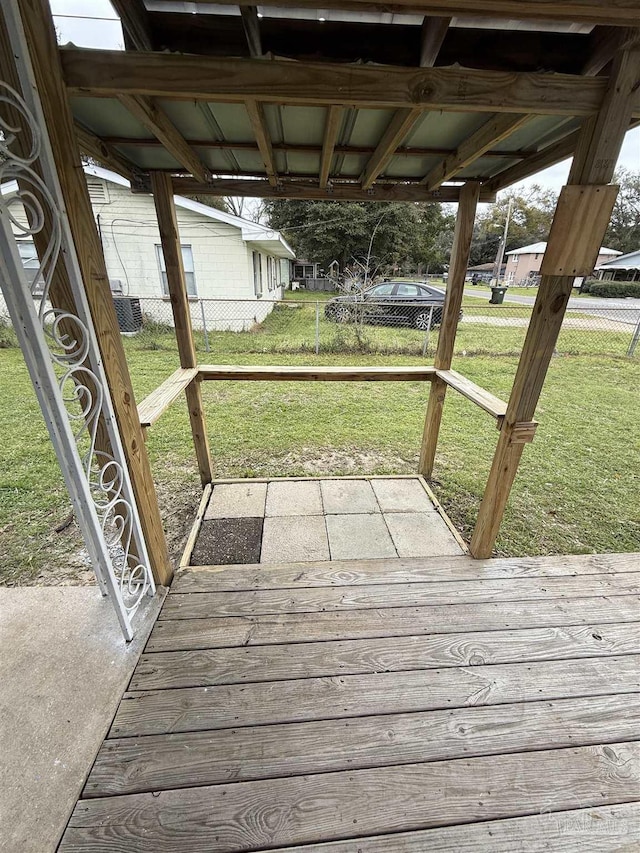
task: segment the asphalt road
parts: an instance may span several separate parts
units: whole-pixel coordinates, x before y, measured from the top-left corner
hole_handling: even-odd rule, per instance
[[[585,298],[573,297],[569,301],[569,308],[582,311],[586,314],[631,325],[637,325],[640,321],[640,299],[633,298],[617,299],[605,299],[594,297]],[[507,291],[504,302],[507,303],[532,306],[535,301],[535,296],[509,295]],[[489,293],[485,291],[480,291],[473,287],[469,287],[464,290],[465,295],[487,301],[491,298]]]

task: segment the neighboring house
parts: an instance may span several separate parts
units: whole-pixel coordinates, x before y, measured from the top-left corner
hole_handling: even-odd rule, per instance
[[[290,261],[296,256],[280,233],[189,199],[175,195],[175,200],[187,289],[192,306],[192,320],[195,327],[202,327],[202,309],[198,300],[215,300],[215,304],[205,303],[207,326],[220,329],[240,330],[264,319],[273,307],[273,302],[282,298],[284,288],[290,282]],[[131,193],[127,179],[100,167],[86,165],[84,169],[93,210],[101,240],[112,291],[117,298],[138,298],[143,313],[157,321],[172,322],[163,257],[153,198],[147,194]],[[38,265],[32,240],[21,238],[19,246],[28,278],[32,281]],[[2,186],[3,194],[16,192],[16,184]]]
[[[622,255],[621,253],[617,258],[607,261],[596,266],[596,273],[600,279],[619,281],[629,281],[631,282],[640,281],[640,250]]]
[[[516,249],[506,253],[507,262],[506,269],[505,284],[526,284],[530,282],[537,282],[544,254],[547,246],[547,242],[540,242]],[[596,266],[610,260],[621,253],[615,250],[602,247],[597,258]]]
[[[335,289],[335,281],[331,278],[325,275],[319,263],[296,259],[291,264],[292,287],[296,288],[300,287],[307,290],[320,291],[325,290],[329,291]]]
[[[495,261],[488,263],[480,264],[472,267],[468,267],[467,274],[467,279],[469,280],[476,276],[479,282],[489,282],[494,276],[496,265]],[[505,274],[506,265],[502,263],[499,278],[502,280]]]

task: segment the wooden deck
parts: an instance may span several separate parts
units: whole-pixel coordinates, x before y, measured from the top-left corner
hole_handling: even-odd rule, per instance
[[[203,851],[310,850],[332,853],[406,853],[412,851],[640,850],[640,555],[474,561],[466,557],[189,569],[178,575],[94,764],[60,846],[61,853]]]

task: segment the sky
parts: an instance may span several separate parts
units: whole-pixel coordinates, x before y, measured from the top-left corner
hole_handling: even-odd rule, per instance
[[[109,0],[92,0],[90,16],[87,16],[87,0],[50,0],[60,43],[65,43],[71,41],[80,46],[108,49],[123,49],[124,45],[121,26]],[[526,188],[535,184],[557,191],[566,183],[570,167],[570,159],[543,171],[514,186],[514,189]],[[627,134],[617,166],[636,171],[640,169],[640,126]]]

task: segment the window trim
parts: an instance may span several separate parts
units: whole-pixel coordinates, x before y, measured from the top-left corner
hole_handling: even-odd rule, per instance
[[[195,263],[192,244],[181,244],[180,245],[187,295],[188,299],[196,300],[199,298],[195,273]],[[166,279],[166,264],[161,242],[160,244],[155,244],[156,257],[160,279],[162,298],[170,298],[168,283]],[[191,260],[191,265],[192,269],[188,270],[185,264],[184,253],[184,249],[188,250]],[[191,276],[193,293],[189,293],[189,280],[188,276]]]

